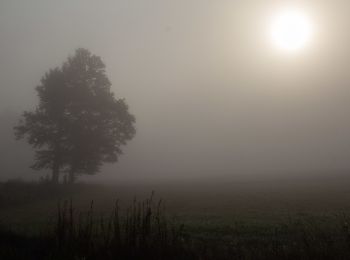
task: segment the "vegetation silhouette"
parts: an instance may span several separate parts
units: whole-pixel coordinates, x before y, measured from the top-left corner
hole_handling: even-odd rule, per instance
[[[197,220],[191,224],[171,220],[165,210],[162,202],[151,197],[142,201],[134,200],[129,206],[121,207],[117,201],[113,210],[109,214],[99,215],[93,200],[87,210],[80,210],[74,207],[72,201],[66,200],[58,204],[56,215],[49,221],[50,225],[44,230],[27,233],[19,232],[0,224],[0,259],[12,260],[27,259],[43,260],[54,259],[85,259],[90,260],[107,259],[167,259],[216,260],[245,259],[350,259],[350,239],[349,218],[346,214],[335,215],[331,218],[303,217],[294,218],[278,223],[266,223],[262,225],[251,221],[234,223],[234,225],[214,225],[202,224]],[[30,185],[26,183],[6,183],[11,190],[23,190],[23,185]],[[43,193],[49,192],[46,184],[33,184],[35,189],[41,188]],[[70,186],[55,185],[56,191],[65,193]]]
[[[111,91],[111,84],[105,72],[105,66],[100,57],[91,54],[88,50],[80,48],[76,50],[74,56],[70,57],[62,66],[51,70],[42,78],[41,83],[36,89],[39,99],[39,104],[35,110],[24,112],[19,124],[14,128],[17,139],[26,138],[29,144],[36,149],[35,161],[31,168],[38,170],[45,169],[52,169],[52,182],[58,184],[61,172],[67,173],[69,182],[74,182],[78,174],[94,174],[98,172],[103,163],[109,163],[116,162],[122,153],[121,147],[135,136],[135,117],[129,113],[127,104],[124,99],[117,99]]]

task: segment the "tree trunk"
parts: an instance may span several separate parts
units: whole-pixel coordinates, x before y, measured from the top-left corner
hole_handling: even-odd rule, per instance
[[[59,184],[60,166],[61,159],[60,152],[60,146],[57,140],[54,147],[53,168],[52,166],[52,183],[55,184]],[[55,139],[58,140],[59,140],[59,138]]]
[[[52,183],[54,184],[58,184],[59,182],[59,167],[57,163],[54,163],[52,170]]]

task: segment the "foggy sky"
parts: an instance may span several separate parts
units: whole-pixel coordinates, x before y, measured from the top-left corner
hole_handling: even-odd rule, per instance
[[[276,50],[269,42],[266,31],[268,17],[287,1],[271,1],[149,0],[115,0],[93,1],[83,0],[65,1],[34,0],[28,1],[0,0],[0,115],[11,113],[19,114],[24,110],[33,109],[38,101],[34,89],[46,71],[59,65],[79,47],[84,47],[102,58],[107,67],[107,72],[117,97],[126,99],[131,111],[136,117],[137,136],[124,149],[125,153],[118,164],[106,167],[97,177],[107,179],[130,178],[187,178],[209,176],[228,176],[272,173],[278,175],[350,170],[350,51],[349,47],[350,19],[348,12],[350,5],[347,1],[289,1],[310,13],[317,29],[313,42],[308,48],[294,55],[284,54]],[[23,172],[30,163],[25,145],[5,139],[6,143],[0,144],[2,153],[6,150],[18,155],[13,164],[23,161]],[[7,160],[7,169],[11,168],[11,161]],[[15,177],[20,177],[22,173],[16,172]]]

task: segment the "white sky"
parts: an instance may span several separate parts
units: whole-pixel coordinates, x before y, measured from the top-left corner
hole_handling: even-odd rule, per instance
[[[281,6],[287,1],[272,1],[154,0],[113,0],[108,1],[66,0],[59,1],[39,0],[24,1],[0,0],[0,110],[20,111],[33,108],[37,101],[34,89],[47,69],[60,65],[78,47],[84,47],[103,58],[117,97],[125,97],[137,119],[137,136],[128,146],[119,164],[108,168],[102,176],[106,178],[170,177],[179,176],[228,175],[271,172],[281,174],[299,172],[350,168],[350,75],[349,71],[350,55],[349,50],[350,19],[348,12],[350,5],[347,1],[289,1],[311,15],[317,29],[317,35],[307,50],[295,55],[284,55],[272,47],[266,34],[267,20]]]

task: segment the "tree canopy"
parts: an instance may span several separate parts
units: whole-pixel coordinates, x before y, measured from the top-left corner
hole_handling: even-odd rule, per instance
[[[36,150],[35,161],[31,168],[38,169],[52,169],[52,182],[58,182],[61,171],[67,173],[72,183],[79,174],[96,174],[104,163],[116,162],[122,153],[122,147],[135,136],[135,117],[129,113],[125,100],[116,98],[111,89],[111,84],[106,74],[105,66],[100,57],[91,54],[87,49],[76,49],[74,56],[69,57],[67,61],[61,66],[51,70],[45,74],[36,90],[39,98],[39,103],[35,111],[25,111],[19,123],[15,128],[15,134],[18,139],[25,138]]]

